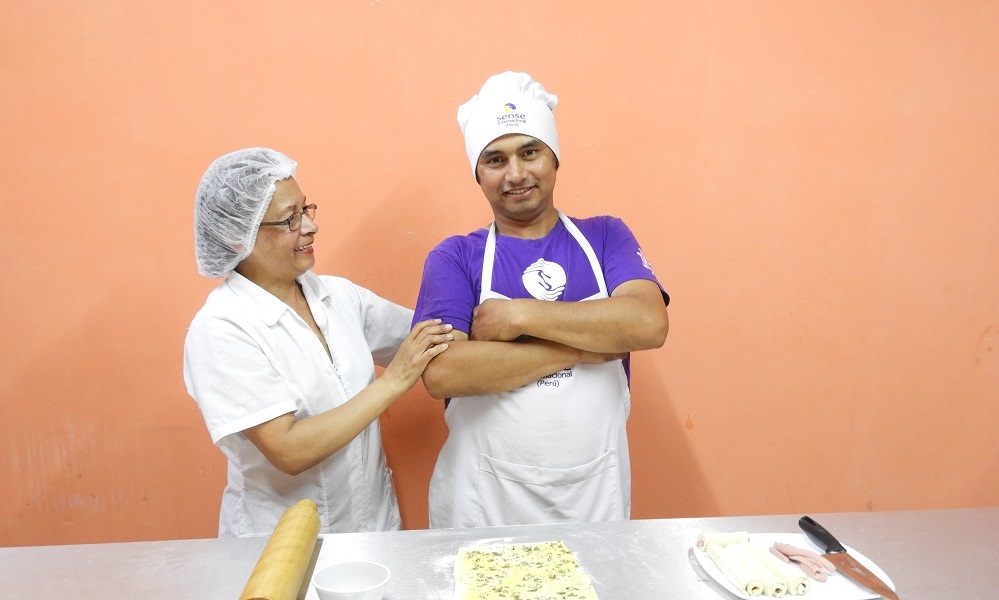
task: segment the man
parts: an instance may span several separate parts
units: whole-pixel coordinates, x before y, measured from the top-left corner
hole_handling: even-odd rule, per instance
[[[450,431],[432,476],[429,499],[431,527],[461,527],[626,519],[630,517],[630,469],[626,425],[630,404],[627,365],[629,352],[663,346],[668,330],[668,301],[631,231],[617,218],[570,219],[554,207],[553,196],[560,153],[552,110],[558,99],[525,74],[509,72],[490,77],[477,95],[459,108],[458,117],[473,173],[492,209],[494,222],[489,228],[442,241],[427,257],[415,319],[439,318],[455,327],[449,351],[431,360],[422,378],[434,398],[449,399],[445,416]]]

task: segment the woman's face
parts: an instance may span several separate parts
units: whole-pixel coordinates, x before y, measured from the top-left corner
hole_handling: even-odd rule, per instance
[[[273,285],[286,285],[315,265],[315,259],[312,245],[318,228],[312,219],[303,214],[300,229],[291,232],[287,225],[260,227],[253,250],[249,256],[238,264],[235,270],[266,289]],[[271,222],[287,220],[294,212],[302,212],[307,200],[293,177],[276,182],[273,198],[262,221]]]

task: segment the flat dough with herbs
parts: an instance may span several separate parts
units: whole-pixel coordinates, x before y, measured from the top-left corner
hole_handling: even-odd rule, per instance
[[[562,541],[520,544],[493,545],[460,548],[455,559],[455,600],[597,600],[597,595],[588,576],[584,573],[575,557]]]

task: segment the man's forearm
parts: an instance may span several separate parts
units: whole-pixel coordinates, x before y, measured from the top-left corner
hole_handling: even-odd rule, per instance
[[[480,341],[499,340],[512,340],[522,336],[552,341],[588,352],[609,353],[631,352],[661,347],[665,341],[669,325],[665,302],[661,291],[656,283],[648,280],[635,280],[619,285],[610,298],[577,302],[553,302],[530,299],[487,300],[475,308],[471,328],[471,339]]]
[[[663,345],[668,329],[668,318],[665,307],[651,307],[639,298],[626,296],[573,303],[548,302],[536,300],[527,300],[526,315],[520,328],[523,335],[549,340],[583,350],[595,352],[629,352],[657,348]]]
[[[431,360],[423,374],[424,384],[430,394],[438,399],[489,394],[509,391],[565,368],[573,366],[581,361],[582,353],[574,348],[544,340],[507,342],[456,340],[450,343],[447,351]]]

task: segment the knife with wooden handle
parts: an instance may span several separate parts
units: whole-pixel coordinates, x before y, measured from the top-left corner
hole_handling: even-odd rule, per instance
[[[799,525],[803,531],[817,543],[820,547],[825,548],[824,558],[835,564],[839,572],[846,576],[859,585],[889,600],[900,600],[896,593],[876,575],[850,555],[838,540],[823,527],[808,516],[804,516],[799,519]]]

